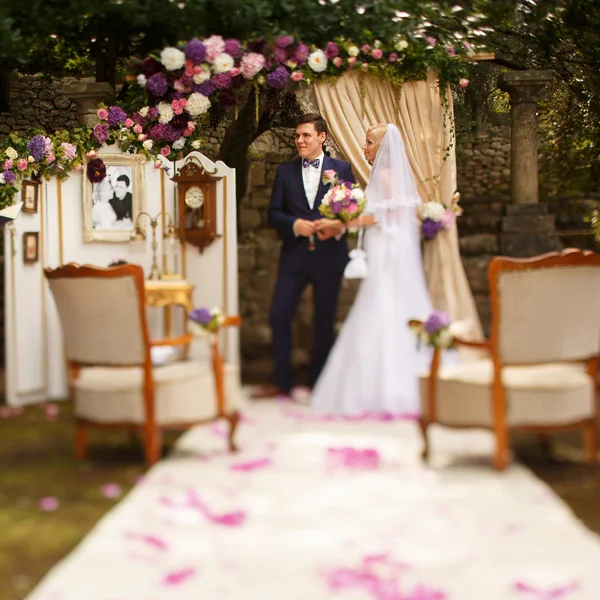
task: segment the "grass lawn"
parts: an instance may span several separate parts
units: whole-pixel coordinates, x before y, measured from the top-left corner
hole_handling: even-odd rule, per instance
[[[59,415],[47,414],[47,409],[40,405],[28,407],[20,414],[0,418],[0,600],[23,600],[47,571],[74,548],[96,523],[120,498],[105,498],[102,489],[106,484],[118,484],[125,495],[145,470],[141,444],[125,432],[89,431],[89,460],[81,464],[75,460],[73,450],[74,429],[68,403],[58,403]],[[577,438],[571,435],[558,440],[554,457],[543,456],[528,436],[517,439],[518,456],[556,491],[590,528],[600,533],[600,512],[597,505],[600,494],[600,467],[581,464]],[[57,498],[59,504],[55,511],[45,511],[40,508],[40,500],[47,497]],[[167,438],[167,445],[177,438],[174,434]]]

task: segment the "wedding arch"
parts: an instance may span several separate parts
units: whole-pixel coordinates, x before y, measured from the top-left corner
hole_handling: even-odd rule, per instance
[[[296,93],[303,107],[321,112],[329,122],[334,142],[351,162],[363,184],[368,178],[368,167],[360,151],[366,129],[377,122],[395,123],[402,132],[423,202],[421,214],[426,240],[423,245],[426,276],[434,306],[469,324],[467,338],[478,339],[483,333],[460,258],[456,225],[456,167],[454,145],[454,124],[451,85],[465,87],[465,58],[474,58],[476,50],[472,40],[478,34],[467,26],[463,33],[439,33],[438,38],[414,32],[396,36],[393,40],[370,39],[362,44],[343,39],[328,42],[324,48],[311,47],[285,34],[269,42],[260,39],[246,44],[216,35],[202,40],[194,39],[179,47],[165,47],[158,57],[147,57],[129,78],[139,86],[134,100],[98,109],[95,124],[50,135],[39,132],[25,138],[12,134],[0,145],[0,205],[10,204],[24,181],[31,178],[65,178],[72,169],[98,169],[97,150],[104,144],[117,144],[123,152],[143,155],[161,169],[165,163],[159,156],[173,162],[202,147],[202,130],[211,109],[230,110],[233,120],[250,119],[249,108],[253,108],[257,124],[271,96],[283,91]]]

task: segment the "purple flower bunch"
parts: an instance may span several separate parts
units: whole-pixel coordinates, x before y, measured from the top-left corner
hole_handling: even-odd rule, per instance
[[[194,324],[200,327],[202,330],[215,333],[218,330],[223,321],[223,316],[220,310],[215,308],[211,310],[204,308],[194,308],[188,315],[188,319]]]
[[[429,240],[435,238],[440,231],[444,227],[442,221],[436,221],[430,218],[425,218],[422,222],[421,226],[424,238]]]
[[[417,320],[411,320],[408,325],[417,337],[418,343],[440,349],[447,349],[453,347],[455,343],[454,337],[450,328],[451,322],[450,316],[446,312],[435,310],[424,322]]]
[[[431,335],[437,334],[440,330],[449,326],[451,322],[450,316],[446,312],[436,310],[428,317],[424,324],[424,329]]]

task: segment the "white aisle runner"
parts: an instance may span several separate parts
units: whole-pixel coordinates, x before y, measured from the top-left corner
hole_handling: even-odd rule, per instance
[[[173,455],[155,466],[141,483],[95,527],[77,549],[50,572],[27,600],[441,600],[600,600],[600,540],[584,528],[561,501],[525,468],[517,465],[500,474],[490,468],[491,436],[485,432],[452,432],[434,428],[432,468],[423,467],[418,456],[421,444],[416,424],[406,421],[379,422],[375,421],[331,422],[316,419],[308,408],[292,404],[261,403],[248,406],[239,434],[242,450],[236,456],[225,453],[224,424],[202,427],[185,434]]]

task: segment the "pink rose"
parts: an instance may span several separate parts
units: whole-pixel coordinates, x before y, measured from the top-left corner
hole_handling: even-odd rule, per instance
[[[46,160],[47,164],[50,164],[56,160],[56,157],[54,155],[50,154],[51,155],[48,155]]]
[[[395,53],[391,53],[388,58],[389,62],[396,62],[398,59],[398,55]]]
[[[343,62],[342,58],[338,56],[334,58],[332,62],[333,62],[334,66],[335,66],[338,68],[340,68],[342,66]]]
[[[171,150],[171,148],[167,146],[166,146],[162,148],[161,149],[160,151],[163,156],[166,157],[170,154]]]
[[[4,162],[3,166],[4,170],[8,170],[13,168],[13,163],[12,159],[6,159]]]
[[[106,120],[108,117],[108,111],[105,109],[100,109],[97,111],[97,115],[100,120]]]
[[[179,79],[174,82],[173,86],[176,91],[181,92],[185,91],[185,86],[183,82],[182,83]]]
[[[231,77],[235,77],[239,75],[241,72],[240,68],[234,67],[229,72],[231,76]]]
[[[145,141],[147,138],[148,137],[144,134],[143,133],[139,134],[137,139],[141,142]]]
[[[192,121],[188,121],[187,126],[187,128],[188,130],[193,132],[196,128],[196,126],[194,122]]]
[[[97,157],[98,155],[95,150],[92,150],[86,153],[86,157],[92,159]]]
[[[199,74],[203,72],[204,70],[202,66],[201,65],[197,65],[192,68],[194,74]]]
[[[185,98],[183,98],[179,100],[179,103],[182,108],[185,108],[186,104],[187,106],[188,100]]]
[[[368,71],[369,67],[368,63],[364,63],[361,65],[361,69],[365,72]]]
[[[347,212],[351,214],[356,213],[358,208],[356,203],[353,202],[349,204],[349,205],[346,209]]]
[[[134,123],[134,122],[131,118],[127,118],[124,123],[124,126],[128,128],[132,127]]]
[[[371,55],[374,59],[381,59],[383,55],[382,49],[376,48],[372,50]]]
[[[366,54],[367,54],[370,52],[371,48],[372,47],[368,44],[364,44],[361,48],[362,52]]]
[[[136,124],[133,129],[133,131],[137,134],[138,134],[142,133],[143,129],[141,125],[140,124]]]
[[[158,169],[162,168],[162,162],[160,160],[156,160],[154,163],[154,168],[157,169]]]
[[[304,76],[302,72],[296,71],[291,74],[291,78],[294,82],[298,82],[302,80]]]
[[[185,129],[187,130],[184,130],[183,135],[185,137],[190,137],[192,134],[194,132],[189,129]]]
[[[357,58],[355,57],[349,57],[348,60],[348,64],[351,68],[354,67],[357,61]]]
[[[18,170],[21,171],[25,170],[27,167],[28,163],[26,159],[20,159],[17,166]]]
[[[436,39],[434,37],[430,36],[428,36],[427,38],[426,36],[426,41],[427,41],[430,47],[435,47],[436,43]]]
[[[459,86],[464,89],[465,88],[469,85],[469,80],[465,78],[462,78],[459,82]]]

